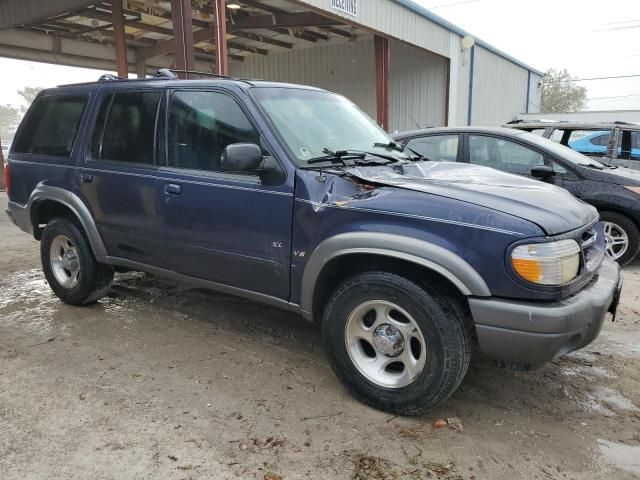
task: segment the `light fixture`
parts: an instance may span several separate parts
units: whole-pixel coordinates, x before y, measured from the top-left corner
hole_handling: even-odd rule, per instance
[[[228,9],[235,10],[241,9],[242,8],[241,5],[235,3],[231,3],[226,5]]]

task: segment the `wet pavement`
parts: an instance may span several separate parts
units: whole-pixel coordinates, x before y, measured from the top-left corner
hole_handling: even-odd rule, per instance
[[[625,268],[625,285],[617,322],[607,322],[600,337],[590,346],[534,372],[524,373],[501,369],[478,357],[460,389],[444,406],[420,418],[399,418],[373,410],[352,400],[333,375],[321,350],[318,327],[305,324],[299,317],[244,300],[202,290],[194,290],[140,273],[119,274],[110,296],[89,307],[77,308],[62,304],[51,293],[39,268],[39,244],[18,230],[3,215],[0,224],[0,479],[101,478],[332,479],[370,478],[557,479],[640,478],[640,274],[639,265]],[[451,419],[450,427],[432,428],[437,419]],[[7,199],[0,197],[2,211]]]

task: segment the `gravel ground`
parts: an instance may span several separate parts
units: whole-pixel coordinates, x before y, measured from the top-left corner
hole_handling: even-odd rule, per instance
[[[205,479],[421,479],[551,479],[640,478],[640,331],[639,308],[640,266],[625,268],[625,285],[617,322],[607,321],[600,337],[589,347],[527,374],[498,368],[486,360],[476,359],[460,389],[445,405],[421,418],[397,418],[371,409],[351,399],[332,374],[321,349],[318,329],[293,315],[242,300],[202,290],[193,290],[139,273],[119,275],[111,295],[91,307],[77,308],[64,305],[50,293],[39,267],[38,243],[11,225],[5,215],[0,216],[0,479],[102,478]],[[7,196],[1,194],[0,206],[4,211]]]

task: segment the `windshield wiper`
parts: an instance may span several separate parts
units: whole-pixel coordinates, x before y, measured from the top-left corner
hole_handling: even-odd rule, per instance
[[[414,156],[412,157],[406,157],[412,161],[430,161],[430,159],[424,156],[418,152],[412,149],[405,144],[401,144],[391,141],[387,143],[374,143],[374,147],[380,147],[389,149],[397,151],[403,153],[408,149]]]
[[[323,152],[327,155],[306,160],[308,165],[325,162],[339,162],[346,166],[361,165],[377,165],[389,163],[397,163],[399,160],[391,156],[384,155],[377,153],[358,150],[343,150],[333,151],[324,147]],[[366,160],[367,156],[377,157],[388,161],[383,163],[378,161]]]

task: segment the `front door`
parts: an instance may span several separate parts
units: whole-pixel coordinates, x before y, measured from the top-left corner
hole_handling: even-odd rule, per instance
[[[267,180],[257,172],[224,172],[221,165],[221,155],[226,145],[245,142],[262,144],[258,130],[235,97],[222,90],[177,90],[170,92],[167,115],[165,164],[158,174],[156,193],[162,218],[167,268],[181,273],[212,281],[285,299],[289,297],[289,278],[293,200],[291,188],[286,185],[284,172]],[[263,154],[269,155],[267,148],[263,147]]]

